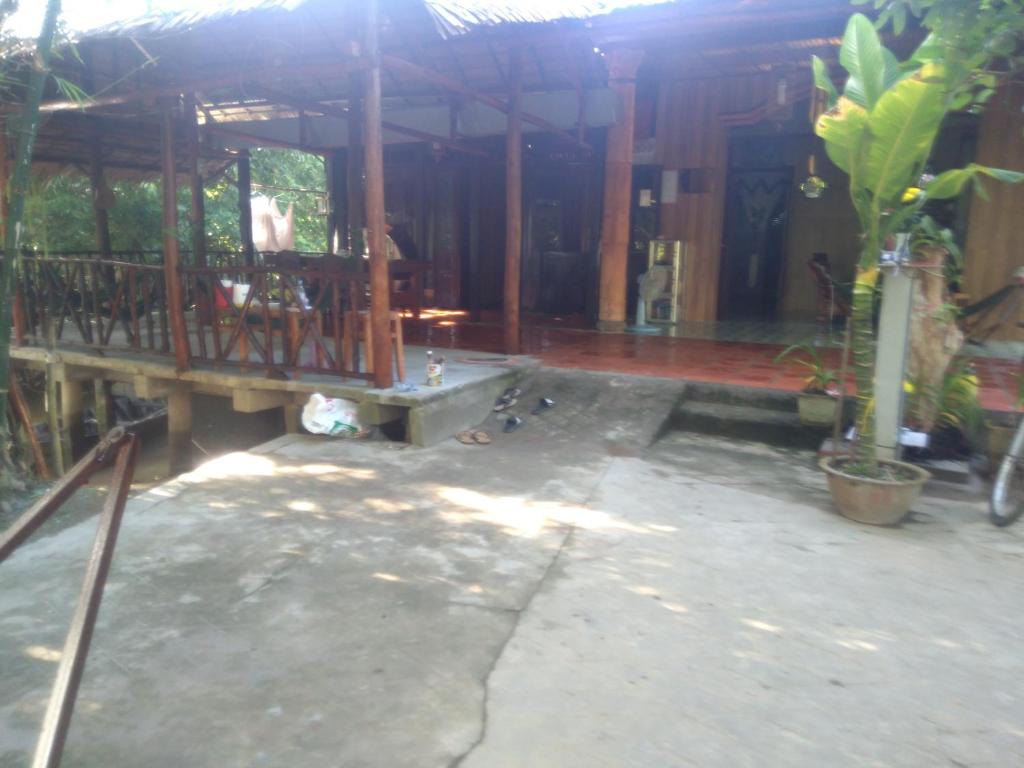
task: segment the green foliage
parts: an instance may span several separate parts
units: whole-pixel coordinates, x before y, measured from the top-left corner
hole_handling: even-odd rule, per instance
[[[891,27],[896,35],[901,35],[909,19],[914,18],[930,33],[930,37],[911,60],[916,63],[927,60],[943,62],[950,75],[952,104],[958,109],[980,109],[991,96],[1000,81],[1014,76],[1024,66],[1024,0],[854,0],[854,4],[863,5],[870,3],[880,11],[877,24],[879,28]]]
[[[977,70],[991,59],[986,53],[968,50],[963,40],[945,40],[955,27],[942,26],[902,65],[883,47],[875,26],[864,16],[856,13],[848,22],[839,57],[849,76],[841,94],[823,82],[824,66],[814,63],[816,82],[835,103],[816,123],[816,134],[824,140],[828,155],[849,177],[849,193],[861,224],[862,240],[851,317],[853,359],[858,389],[857,425],[860,435],[855,462],[861,472],[873,477],[879,470],[874,445],[873,384],[874,350],[872,319],[880,253],[888,237],[911,227],[929,201],[954,196],[969,182],[984,174],[1008,182],[1024,181],[1024,174],[972,165],[943,173],[916,191],[945,115],[961,107],[965,94],[976,100],[979,78],[989,84],[988,73]],[[887,17],[902,28],[905,11],[893,10]],[[903,0],[878,0],[878,7],[894,8]],[[1006,5],[1002,0],[985,0],[981,5]],[[903,5],[918,11],[914,1]],[[947,0],[930,0],[937,7]],[[956,54],[952,61],[942,58]]]
[[[907,383],[909,392],[905,403],[907,418],[912,423],[920,423],[927,412],[935,414],[934,429],[953,428],[968,436],[975,432],[981,420],[982,411],[978,395],[980,379],[968,360],[957,359],[951,364],[939,387],[925,387],[914,381]]]
[[[90,182],[83,174],[69,174],[34,180],[26,206],[26,233],[23,243],[26,247],[50,252],[92,250],[96,247],[95,227]],[[278,197],[279,204],[295,203],[296,250],[323,251],[326,244],[326,226],[323,216],[317,215],[316,198],[324,196],[325,182],[322,158],[291,150],[256,149],[251,152],[254,191]],[[159,250],[162,246],[162,199],[159,180],[132,181],[125,180],[110,183],[115,202],[108,212],[113,250]],[[206,184],[204,188],[207,240],[207,248],[212,251],[238,251],[241,247],[238,218],[238,196],[233,169]],[[178,194],[179,240],[182,249],[191,251],[190,191],[180,186]],[[260,189],[257,184],[279,187],[286,190]]]
[[[837,372],[826,365],[819,349],[809,344],[795,344],[788,347],[777,356],[773,362],[777,364],[789,359],[808,370],[809,374],[805,379],[804,391],[810,393],[826,393],[831,384],[835,384],[838,380]],[[801,356],[797,357],[798,352]]]

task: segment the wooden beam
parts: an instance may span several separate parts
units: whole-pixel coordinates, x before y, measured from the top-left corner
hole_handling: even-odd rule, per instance
[[[410,77],[426,81],[451,92],[457,93],[482,103],[506,114],[510,112],[510,104],[494,96],[480,92],[460,82],[435,71],[420,66],[399,57],[391,55],[384,55],[381,60],[390,69]],[[544,119],[530,113],[522,112],[520,107],[521,120],[529,123],[565,140],[571,144],[589,148],[588,144],[579,142],[577,137]]]
[[[503,311],[504,317],[504,344],[506,353],[511,355],[520,354],[520,291],[522,236],[522,150],[521,77],[522,69],[521,52],[517,47],[510,51],[509,71],[510,95],[506,141],[506,227],[504,293]]]
[[[271,138],[249,133],[228,127],[223,123],[206,122],[202,128],[206,131],[260,146],[272,147],[296,150],[325,157],[332,150],[329,148],[314,149],[300,144],[280,139]]]
[[[344,107],[327,104],[279,93],[268,89],[261,89],[261,93],[275,103],[295,108],[319,113],[323,115],[349,119],[350,115],[350,110]],[[452,139],[387,121],[382,120],[381,124],[384,129],[391,132],[412,137],[424,141],[438,144],[459,152],[471,155],[486,156],[486,152],[465,145]]]
[[[170,99],[164,99],[161,105],[161,144],[163,207],[162,223],[163,227],[164,272],[172,338],[177,370],[182,371],[188,370],[190,355],[183,301],[183,294],[179,269],[180,261],[178,238],[177,195],[177,183],[175,163],[174,130],[174,102]]]
[[[382,111],[380,54],[378,31],[378,0],[366,0],[365,51],[370,60],[370,66],[364,73],[364,104],[365,116],[364,143],[366,186],[366,213],[370,258],[370,324],[372,331],[372,347],[374,364],[373,381],[376,388],[389,388],[393,387],[390,311],[390,284],[386,248],[383,149],[381,118]]]
[[[45,113],[69,110],[75,111],[140,102],[147,102],[188,92],[204,92],[230,86],[258,82],[265,79],[279,80],[283,73],[280,65],[258,69],[242,70],[211,74],[203,78],[142,88],[119,94],[95,96],[84,102],[69,100],[54,100],[40,104],[40,111]],[[291,78],[317,77],[341,77],[353,72],[357,72],[366,67],[366,61],[357,57],[340,62],[325,62],[290,68],[286,73]],[[21,108],[14,108],[3,111],[16,112]]]
[[[609,86],[618,98],[620,109],[616,122],[608,128],[600,248],[599,309],[598,327],[603,330],[620,331],[625,328],[626,312],[629,230],[631,199],[636,87],[635,78],[643,55],[642,51],[623,49],[608,52]]]
[[[351,77],[350,87],[346,175],[346,190],[348,205],[347,217],[348,233],[347,242],[352,254],[361,258],[365,252],[364,229],[366,225],[365,211],[366,197],[363,179],[364,156],[363,141],[363,101],[361,76],[355,75]]]
[[[254,264],[254,253],[251,200],[252,191],[251,186],[251,169],[249,151],[244,149],[239,155],[237,161],[237,180],[239,223],[240,236],[245,265],[250,266]]]
[[[186,96],[186,131],[191,199],[191,221],[193,256],[195,266],[206,266],[206,254],[205,207],[203,181],[200,170],[200,149],[197,102],[194,93]]]

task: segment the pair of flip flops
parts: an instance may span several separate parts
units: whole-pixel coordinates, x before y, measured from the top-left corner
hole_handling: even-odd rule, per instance
[[[520,388],[507,388],[503,394],[496,399],[493,410],[496,412],[500,412],[512,407],[518,403],[518,398],[521,392]]]
[[[467,445],[486,445],[492,442],[490,435],[484,431],[460,431],[455,436],[456,440],[461,443]]]

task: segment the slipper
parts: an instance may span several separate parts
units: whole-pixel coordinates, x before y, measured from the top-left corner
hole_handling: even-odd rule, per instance
[[[490,435],[484,431],[474,431],[471,436],[474,442],[479,445],[489,445],[492,441]]]
[[[516,387],[506,389],[502,396],[502,399],[509,398],[518,398],[522,393],[522,389]]]
[[[502,431],[508,433],[512,432],[519,428],[524,423],[523,419],[517,416],[510,416],[506,421]]]
[[[537,415],[546,410],[553,408],[555,404],[554,401],[546,397],[539,398],[539,400],[537,405],[531,410],[531,414]]]
[[[461,431],[455,434],[455,439],[459,442],[466,445],[473,445],[475,442],[473,433],[468,431]]]
[[[509,398],[501,397],[496,403],[493,409],[496,412],[503,411],[517,404],[518,400],[515,398]]]

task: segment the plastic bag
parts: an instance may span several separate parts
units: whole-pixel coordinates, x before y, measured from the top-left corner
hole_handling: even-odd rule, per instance
[[[342,437],[355,437],[362,433],[358,417],[358,404],[351,400],[340,398],[327,398],[315,392],[303,408],[301,419],[303,427],[311,433]]]

